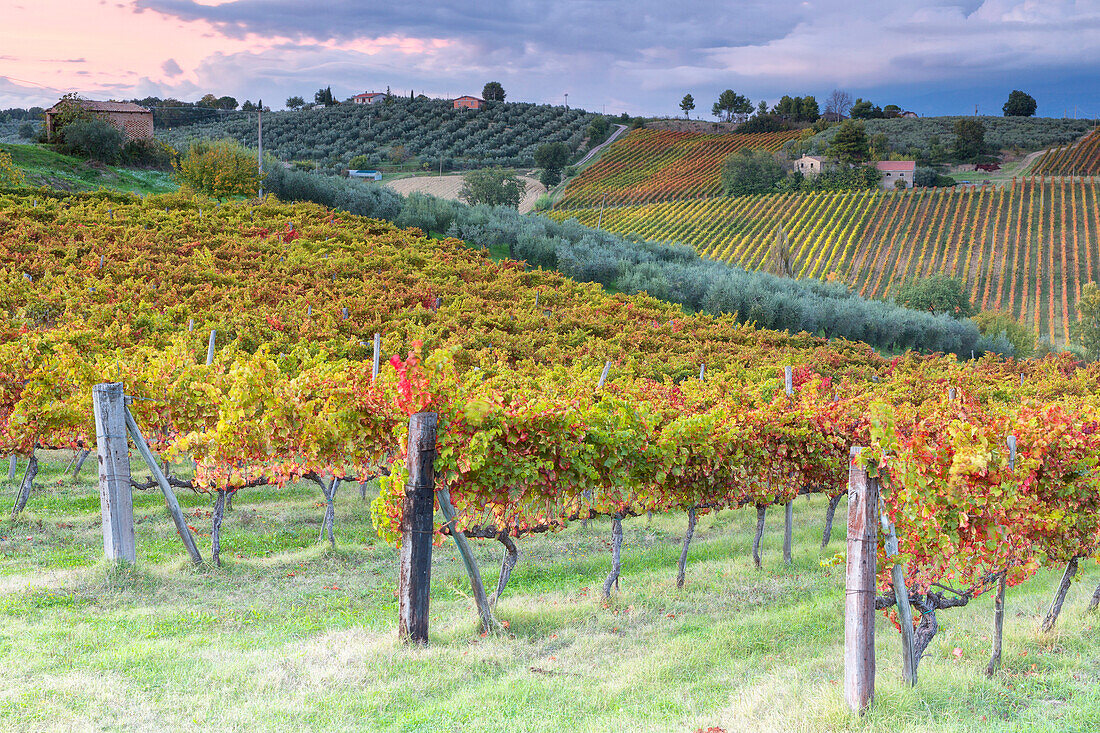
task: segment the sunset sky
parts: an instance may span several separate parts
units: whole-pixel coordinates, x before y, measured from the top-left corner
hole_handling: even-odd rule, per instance
[[[387,87],[442,97],[479,92],[486,81],[500,80],[511,99],[560,104],[568,92],[570,105],[597,111],[672,115],[685,91],[693,93],[702,116],[724,87],[771,103],[784,93],[825,97],[833,88],[928,114],[997,113],[1011,89],[1021,88],[1038,98],[1040,115],[1100,116],[1100,0],[885,0],[877,2],[750,0],[746,2],[627,0],[365,2],[361,0],[4,0],[0,6],[0,107],[47,105],[69,90],[96,99],[172,96],[193,101],[208,92],[280,106],[293,93],[309,99],[318,87],[331,85],[338,98]]]

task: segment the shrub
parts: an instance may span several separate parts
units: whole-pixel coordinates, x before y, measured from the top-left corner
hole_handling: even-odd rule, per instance
[[[994,311],[982,311],[972,318],[983,337],[994,339],[1002,337],[1011,344],[1015,356],[1019,358],[1029,358],[1035,353],[1036,334],[1008,315]]]
[[[122,157],[123,135],[116,127],[101,119],[81,119],[67,125],[60,131],[58,148],[61,152],[106,163],[115,163]]]
[[[724,193],[730,196],[740,196],[773,192],[786,175],[782,166],[771,153],[759,150],[744,149],[734,153],[727,158],[721,179]]]
[[[14,165],[11,155],[7,151],[0,150],[0,186],[20,186],[25,184],[25,177],[22,171]]]
[[[233,196],[255,196],[258,192],[260,177],[256,155],[231,139],[212,142],[202,141],[193,141],[186,154],[175,165],[178,180],[182,185],[218,198]]]
[[[126,142],[123,147],[121,157],[124,162],[137,165],[142,165],[163,170],[168,170],[172,168],[174,161],[178,159],[178,153],[165,143],[152,139],[134,139]]]

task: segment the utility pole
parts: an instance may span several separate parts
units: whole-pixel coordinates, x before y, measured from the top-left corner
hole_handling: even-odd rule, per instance
[[[263,175],[262,144],[262,116],[263,106],[261,98],[258,105],[258,161],[259,183],[259,188],[258,193],[261,200],[263,199],[263,187],[262,183]]]
[[[565,103],[565,107],[567,111],[569,109],[568,100],[568,93],[564,93]]]

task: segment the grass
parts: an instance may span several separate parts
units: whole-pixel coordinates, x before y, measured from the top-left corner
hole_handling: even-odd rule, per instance
[[[28,185],[75,191],[87,191],[106,189],[138,193],[163,193],[178,190],[178,185],[172,180],[170,172],[147,169],[94,165],[83,159],[58,153],[45,145],[0,144],[0,150],[10,153],[16,167],[23,171],[27,178]]]
[[[795,564],[781,564],[782,511],[769,511],[764,572],[754,570],[748,557],[755,512],[724,512],[700,518],[683,591],[675,588],[675,564],[685,518],[673,515],[627,520],[621,590],[605,605],[598,593],[609,563],[607,522],[519,541],[522,557],[496,613],[508,630],[481,638],[461,563],[448,540],[433,555],[431,643],[427,649],[401,647],[396,638],[396,553],[372,536],[368,504],[352,486],[338,494],[337,549],[318,543],[321,492],[308,485],[241,491],[225,524],[222,569],[189,567],[157,492],[135,496],[139,561],[133,568],[109,569],[103,562],[97,497],[90,462],[81,484],[62,477],[67,454],[48,454],[24,516],[0,525],[0,729],[24,731],[114,730],[415,731],[692,731],[710,726],[739,730],[982,731],[1080,731],[1100,729],[1100,636],[1096,617],[1082,613],[1098,574],[1087,564],[1053,635],[1035,631],[1057,572],[1046,572],[1009,592],[1004,669],[991,680],[983,676],[992,611],[989,598],[940,614],[942,629],[920,667],[921,682],[914,691],[901,686],[898,635],[885,619],[878,618],[878,682],[875,706],[863,720],[848,715],[843,700],[843,566],[823,567],[820,561],[843,549],[841,520],[830,548],[819,551],[823,499],[798,500],[795,513]],[[209,558],[210,498],[187,494],[179,497]],[[497,545],[475,542],[487,584],[496,583]]]

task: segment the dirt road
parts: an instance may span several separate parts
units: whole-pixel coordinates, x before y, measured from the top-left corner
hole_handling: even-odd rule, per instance
[[[459,200],[459,195],[462,185],[463,178],[462,174],[451,174],[442,176],[419,176],[404,178],[383,184],[395,191],[404,195],[414,192],[419,192],[450,200]],[[519,212],[526,213],[532,211],[536,200],[545,190],[540,182],[531,176],[524,175],[519,177],[526,185],[525,193],[519,205]]]

